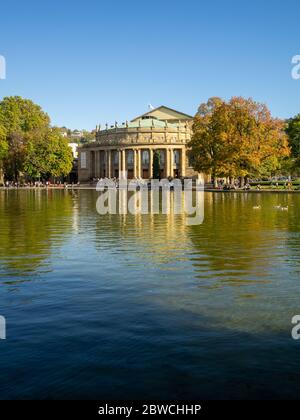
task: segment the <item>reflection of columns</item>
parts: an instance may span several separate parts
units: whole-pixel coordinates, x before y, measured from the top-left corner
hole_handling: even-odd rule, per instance
[[[137,178],[137,151],[135,148],[133,151],[133,171],[134,169],[133,177],[136,178]]]
[[[186,150],[184,147],[181,152],[181,177],[185,177],[186,175]]]
[[[112,169],[111,164],[112,166],[111,155],[111,150],[108,150],[107,167],[107,177],[110,178],[112,177]]]
[[[153,178],[153,149],[150,149],[149,152],[149,178]]]

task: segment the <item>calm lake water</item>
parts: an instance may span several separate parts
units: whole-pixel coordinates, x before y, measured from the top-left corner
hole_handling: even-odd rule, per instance
[[[0,398],[144,399],[284,398],[300,398],[300,342],[291,339],[291,318],[300,313],[300,195],[265,194],[205,194],[205,222],[198,226],[186,226],[184,215],[97,215],[96,208],[97,192],[90,191],[0,191],[0,314],[7,319],[7,341],[0,340]],[[289,205],[289,211],[281,211],[274,208],[278,204]],[[260,204],[261,210],[252,209]]]

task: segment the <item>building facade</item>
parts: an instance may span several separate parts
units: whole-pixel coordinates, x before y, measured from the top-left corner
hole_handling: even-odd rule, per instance
[[[94,179],[107,178],[118,178],[120,173],[126,171],[128,179],[151,179],[153,175],[153,161],[155,152],[159,155],[160,178],[168,178],[193,177],[198,175],[189,164],[187,156],[187,143],[191,140],[192,130],[192,117],[167,107],[161,106],[121,125],[107,126],[103,129],[97,126],[96,135],[96,141],[80,147],[79,154],[78,178],[81,183],[88,182]]]

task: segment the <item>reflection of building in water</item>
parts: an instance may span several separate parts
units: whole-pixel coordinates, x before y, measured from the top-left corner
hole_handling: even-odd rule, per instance
[[[127,250],[133,248],[135,257],[140,255],[142,263],[153,262],[160,264],[170,263],[173,258],[179,259],[183,258],[182,251],[190,246],[188,238],[189,220],[191,216],[184,211],[188,191],[177,192],[180,199],[176,199],[174,192],[167,191],[165,199],[161,195],[157,201],[157,191],[146,191],[128,192],[125,190],[109,190],[99,194],[98,199],[102,196],[102,204],[105,199],[106,211],[98,215],[96,226],[96,234],[97,248],[107,248],[107,237],[113,250],[118,254],[123,245]],[[193,192],[193,198],[202,193]],[[163,213],[164,206],[167,206],[167,212]]]
[[[186,156],[186,146],[191,138],[191,132],[192,117],[164,106],[162,106],[121,125],[116,124],[103,130],[97,126],[96,142],[82,146],[79,152],[80,156],[79,163],[79,181],[84,182],[94,178],[118,178],[121,171],[127,171],[129,179],[138,178],[149,179],[153,177],[153,161],[155,152],[159,154],[160,178],[173,177],[191,177],[197,175],[190,165]]]

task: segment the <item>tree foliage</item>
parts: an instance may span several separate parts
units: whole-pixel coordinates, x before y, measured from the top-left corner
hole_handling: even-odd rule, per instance
[[[38,178],[42,177],[44,178],[64,176],[68,175],[72,169],[73,159],[71,148],[69,147],[66,139],[62,137],[60,131],[57,129],[47,129],[42,132],[38,131],[31,133],[26,142],[26,150],[24,164],[24,171],[33,178]]]
[[[243,177],[253,175],[258,175],[262,172],[276,170],[280,167],[280,160],[290,155],[286,133],[284,131],[285,125],[283,121],[273,118],[265,105],[256,102],[251,99],[246,99],[239,97],[234,97],[228,103],[218,98],[211,98],[206,104],[200,105],[198,112],[194,119],[193,134],[190,144],[190,156],[195,169],[200,172],[210,174],[214,177]]]
[[[288,136],[289,141],[289,145],[291,149],[292,158],[293,160],[292,167],[295,168],[299,168],[300,166],[300,114],[299,114],[294,117],[288,120],[287,123],[286,132]]]
[[[7,155],[8,149],[8,145],[6,131],[4,127],[0,123],[0,169],[3,160]]]
[[[21,132],[23,133],[42,128],[49,126],[50,122],[50,118],[42,109],[39,105],[34,104],[31,100],[22,98],[18,96],[12,97],[5,97],[0,103],[0,125],[3,125],[6,130],[8,134],[15,132]]]
[[[153,156],[153,178],[155,179],[159,179],[160,177],[160,156],[159,151],[155,150]]]
[[[58,130],[51,129],[49,116],[43,111],[41,107],[30,100],[17,96],[13,97],[6,97],[0,103],[0,158],[7,179],[18,180],[20,174],[27,175],[33,178],[44,176],[48,177],[52,176],[56,177],[66,175],[70,172],[72,165],[72,155],[67,143]]]

